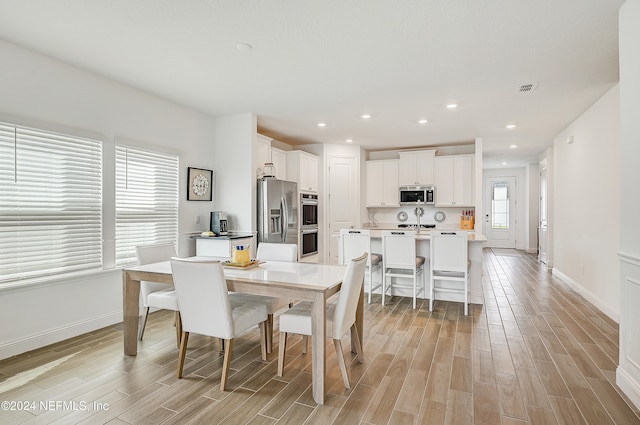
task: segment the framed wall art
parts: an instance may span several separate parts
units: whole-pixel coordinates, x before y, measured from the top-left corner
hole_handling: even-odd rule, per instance
[[[212,201],[213,171],[210,170],[188,167],[187,185],[188,183],[187,192],[187,200],[194,201]]]

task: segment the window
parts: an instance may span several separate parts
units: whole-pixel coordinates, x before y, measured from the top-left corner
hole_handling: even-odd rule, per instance
[[[492,216],[491,225],[493,229],[509,229],[509,207],[508,186],[508,182],[496,182],[492,184]]]
[[[102,145],[100,141],[66,135],[4,123],[0,123],[0,285],[15,283],[28,283],[45,280],[54,275],[83,272],[102,269]]]
[[[136,262],[135,246],[140,245],[162,243],[176,243],[178,223],[178,156],[123,146],[116,146],[116,265],[120,266]]]

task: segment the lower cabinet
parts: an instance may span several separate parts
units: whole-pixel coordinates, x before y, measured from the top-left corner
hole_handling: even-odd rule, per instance
[[[196,238],[196,256],[206,256],[227,258],[231,258],[232,254],[232,247],[240,245],[250,245],[250,252],[251,258],[255,258],[256,250],[254,239],[251,235],[246,237],[233,238],[219,237],[202,237]]]

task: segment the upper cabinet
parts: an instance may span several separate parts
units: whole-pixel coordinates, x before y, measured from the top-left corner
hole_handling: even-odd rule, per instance
[[[399,186],[424,185],[433,185],[435,181],[434,178],[434,168],[435,150],[422,150],[418,151],[399,152]]]
[[[474,206],[474,198],[473,194],[474,182],[474,159],[475,155],[452,155],[450,156],[439,156],[435,158],[435,168],[436,206],[441,207],[470,207]]]
[[[286,151],[287,159],[286,175],[288,180],[298,182],[298,191],[318,192],[319,182],[319,162],[318,157],[303,151],[296,150],[287,152]]]
[[[272,139],[261,134],[257,134],[256,143],[256,147],[255,151],[256,153],[255,160],[256,176],[259,176],[261,173],[265,163],[271,162],[271,143]]]
[[[367,207],[399,207],[398,173],[399,160],[374,160],[372,161],[366,161],[366,197]]]
[[[287,180],[287,160],[286,151],[277,148],[271,147],[271,161],[275,168],[275,175],[276,179],[283,180]]]

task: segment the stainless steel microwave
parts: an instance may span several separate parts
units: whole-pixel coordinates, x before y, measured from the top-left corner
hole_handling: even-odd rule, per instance
[[[399,197],[401,205],[415,205],[419,202],[422,204],[435,204],[435,186],[401,186],[399,189]]]

